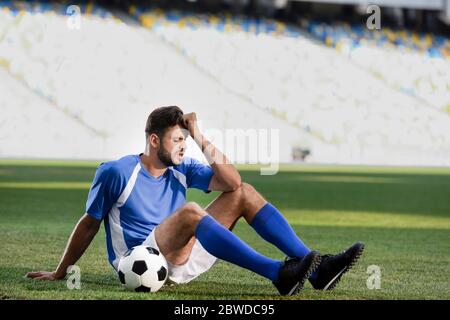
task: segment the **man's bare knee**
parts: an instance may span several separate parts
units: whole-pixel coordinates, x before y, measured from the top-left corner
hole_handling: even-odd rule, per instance
[[[158,245],[161,251],[165,256],[167,260],[176,265],[185,263],[188,258],[195,240],[194,236],[196,228],[199,222],[207,213],[197,203],[189,202],[179,208],[176,212],[157,227],[155,236]]]
[[[251,222],[254,216],[259,210],[262,206],[266,204],[267,202],[259,192],[249,183],[243,182],[238,190],[240,190],[242,209],[243,207],[243,215],[245,219],[249,222]]]
[[[262,198],[262,197],[252,185],[248,183],[244,182],[243,182],[237,190],[235,191],[237,196],[241,198],[241,202],[243,206],[246,206],[249,202],[251,203],[258,199],[258,198]]]
[[[194,202],[188,202],[181,208],[180,213],[180,214],[186,222],[187,224],[191,224],[195,225],[206,215],[207,215],[206,211],[196,203]]]
[[[242,184],[241,182],[240,188],[244,194],[244,195],[249,196],[258,192],[256,190],[251,184],[244,182]]]

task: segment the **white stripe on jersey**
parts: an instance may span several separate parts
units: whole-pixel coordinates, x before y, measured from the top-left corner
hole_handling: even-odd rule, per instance
[[[168,168],[173,172],[173,173],[175,177],[185,189],[187,189],[186,176],[180,172],[176,170],[171,167]]]
[[[117,271],[120,257],[128,250],[124,237],[123,230],[120,223],[120,212],[119,207],[123,206],[126,201],[130,195],[136,182],[138,174],[141,168],[139,162],[135,167],[133,172],[125,188],[117,201],[113,206],[109,214],[109,220],[111,239],[112,245],[114,252],[115,256],[115,260],[113,261],[113,265]]]
[[[125,242],[123,230],[120,224],[120,211],[116,205],[114,204],[109,214],[109,222],[111,238],[112,245],[115,255],[115,259],[112,264],[117,271],[118,268],[118,264],[121,257],[128,249]]]
[[[141,167],[140,163],[137,163],[131,176],[125,188],[120,196],[117,201],[117,207],[119,207],[123,206],[126,201],[131,193],[132,190],[136,182],[138,174],[141,169]]]

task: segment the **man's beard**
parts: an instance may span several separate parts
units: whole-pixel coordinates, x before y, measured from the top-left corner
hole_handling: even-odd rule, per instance
[[[159,159],[166,167],[175,166],[175,164],[172,160],[171,155],[172,154],[164,149],[162,144],[161,144],[158,150],[157,154]]]

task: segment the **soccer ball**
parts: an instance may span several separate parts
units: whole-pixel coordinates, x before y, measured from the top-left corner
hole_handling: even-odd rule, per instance
[[[163,286],[167,279],[168,275],[168,268],[166,260],[163,256],[157,249],[142,245],[134,247],[126,252],[121,258],[118,265],[118,275],[121,282],[126,289],[138,292],[156,292]]]

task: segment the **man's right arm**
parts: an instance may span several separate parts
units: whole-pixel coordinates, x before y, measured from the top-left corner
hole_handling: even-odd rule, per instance
[[[87,214],[85,214],[80,219],[74,229],[68,241],[65,251],[56,270],[51,272],[46,271],[30,272],[26,274],[27,277],[42,280],[56,280],[63,279],[66,275],[66,271],[69,266],[75,264],[85,251],[98,231],[101,224],[101,221],[94,218]]]

